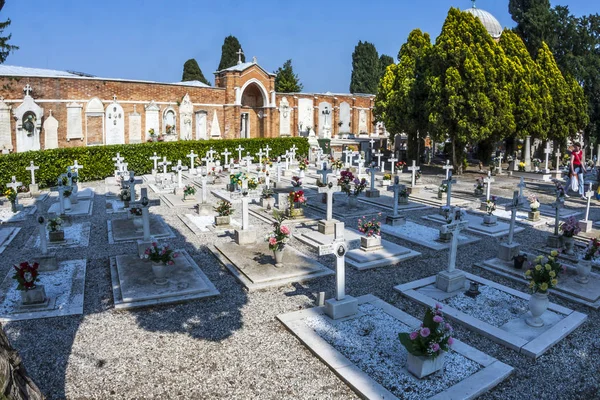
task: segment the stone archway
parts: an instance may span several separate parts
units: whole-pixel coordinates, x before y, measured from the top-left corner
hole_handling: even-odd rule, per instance
[[[258,81],[248,81],[241,90],[240,103],[241,107],[240,116],[240,138],[265,137],[265,118],[266,114],[264,108],[268,106],[268,98],[265,87]]]

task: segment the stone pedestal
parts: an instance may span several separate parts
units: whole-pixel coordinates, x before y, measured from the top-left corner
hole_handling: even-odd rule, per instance
[[[234,234],[234,238],[235,242],[239,245],[243,245],[252,244],[256,242],[256,231],[254,230],[249,229],[247,230],[235,230]]]
[[[487,226],[495,226],[497,223],[497,216],[493,215],[484,215],[483,220],[483,224]]]
[[[407,187],[407,192],[412,195],[420,193],[422,188],[420,185],[414,185],[416,186],[411,186]]]
[[[294,219],[303,218],[304,216],[304,209],[302,208],[291,208],[293,209],[287,208],[285,212],[285,215],[290,219]]]
[[[436,279],[436,285],[437,289],[441,290],[448,293],[453,292],[459,290],[463,290],[465,286],[466,278],[465,272],[460,270],[456,270],[449,272],[447,271],[443,271],[437,274]]]
[[[275,199],[274,197],[271,197],[267,198],[262,198],[260,199],[260,203],[261,207],[268,209],[270,208],[270,209],[274,208],[275,204]]]
[[[45,290],[43,285],[38,285],[33,289],[20,291],[22,305],[34,305],[41,304],[45,303],[47,299]]]
[[[438,192],[437,194],[437,198],[441,200],[446,200],[447,198],[447,193],[445,192]]]
[[[505,261],[512,261],[514,257],[518,255],[520,251],[520,243],[516,243],[508,244],[506,243],[499,244],[498,258]]]
[[[399,196],[398,199],[398,204],[401,205],[409,205],[408,196]]]
[[[59,230],[55,231],[50,231],[49,234],[49,241],[52,242],[63,242],[64,240],[64,230]]]
[[[540,211],[529,211],[528,214],[528,220],[535,222],[539,221],[540,219]]]
[[[556,249],[561,248],[561,245],[560,240],[561,236],[559,235],[551,235],[547,237],[547,246],[551,248]]]
[[[587,233],[592,231],[592,227],[593,221],[589,220],[580,220],[578,223],[579,227],[583,233],[584,232]]]
[[[329,299],[325,301],[324,311],[326,315],[335,320],[338,319],[347,317],[356,314],[358,311],[358,301],[354,297],[350,296],[346,296],[343,300]]]
[[[29,191],[31,195],[35,195],[39,194],[39,185],[37,184],[30,184],[29,187]]]
[[[371,190],[367,190],[366,193],[366,197],[371,198],[376,198],[380,197],[380,193],[379,190],[375,189]]]
[[[332,235],[336,232],[334,232],[335,228],[335,224],[340,221],[335,219],[332,219],[328,221],[326,220],[319,220],[318,223],[318,232],[325,235]]]
[[[372,252],[377,251],[382,249],[383,247],[381,244],[381,236],[377,235],[376,235],[368,237],[364,236],[360,237],[361,241],[361,245],[360,249],[365,252]]]
[[[38,271],[42,272],[53,271],[58,270],[58,265],[56,257],[56,253],[49,253],[44,255],[40,255],[36,257],[34,257],[33,261],[39,263]]]
[[[487,211],[487,203],[486,201],[482,201],[479,208],[480,211]]]
[[[405,224],[406,222],[406,218],[403,216],[387,216],[386,219],[386,224],[392,226],[400,226]]]

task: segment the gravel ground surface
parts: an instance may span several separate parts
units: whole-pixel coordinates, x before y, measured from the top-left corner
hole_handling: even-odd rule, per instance
[[[135,252],[135,243],[108,245],[106,219],[124,218],[124,215],[105,213],[104,183],[84,183],[97,189],[93,216],[74,219],[92,223],[89,247],[57,250],[59,259],[88,258],[84,315],[17,322],[4,325],[11,342],[20,353],[30,374],[50,399],[226,399],[356,399],[356,395],[274,318],[277,314],[314,306],[315,293],[324,291],[333,296],[335,276],[251,293],[246,292],[230,273],[216,261],[206,246],[217,241],[230,241],[230,236],[217,236],[211,233],[195,236],[176,215],[190,211],[163,206],[151,208],[151,212],[162,215],[177,237],[171,240],[172,247],[186,249],[221,293],[218,297],[181,304],[126,312],[114,311],[108,257]],[[581,327],[534,361],[455,324],[456,338],[516,368],[514,375],[480,398],[485,399],[599,399],[600,342],[598,336],[600,325],[597,311],[550,296],[552,301],[587,314],[589,318]],[[393,286],[436,274],[446,266],[448,251],[434,251],[384,235],[385,239],[421,252],[422,256],[394,266],[364,271],[347,270],[347,293],[356,296],[370,293],[419,318],[425,309],[393,291]],[[527,288],[472,265],[476,262],[495,257],[500,239],[483,236],[480,242],[459,248],[457,267],[522,291]],[[0,276],[5,276],[13,263],[23,261],[32,250],[24,245],[38,225],[33,217],[14,225],[24,227],[4,253]],[[526,228],[514,238],[534,252],[545,244],[545,237],[552,227]],[[510,198],[519,180],[497,176],[491,193]],[[551,184],[531,183],[524,194],[536,193],[542,203],[550,203],[554,197]],[[452,190],[454,194],[471,193],[477,173],[466,173]],[[436,188],[442,178],[441,170],[424,169],[423,183]],[[438,211],[433,209],[409,212],[408,218],[418,223],[435,227],[440,226],[419,217]],[[293,238],[294,248],[317,258],[317,253]],[[270,228],[267,224],[251,217],[251,223],[264,233]],[[318,260],[333,270],[334,256],[324,256]],[[583,201],[570,198],[566,206],[584,209]],[[592,200],[591,219],[600,219],[597,202]],[[53,199],[37,205],[45,213]],[[347,226],[356,227],[356,218],[347,218]],[[314,209],[307,209],[307,215],[321,217]],[[404,173],[404,182],[411,177]]]

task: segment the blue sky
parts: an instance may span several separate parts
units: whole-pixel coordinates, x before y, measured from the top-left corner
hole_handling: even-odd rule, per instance
[[[430,33],[434,40],[439,33],[448,9],[452,6],[463,9],[471,7],[470,0],[372,0],[368,2],[363,0],[210,0],[7,0],[0,19],[11,18],[12,24],[8,31],[13,34],[12,42],[21,48],[9,57],[5,64],[86,72],[96,76],[173,82],[180,81],[183,63],[190,58],[195,58],[207,78],[213,83],[213,73],[218,65],[224,37],[231,34],[239,38],[248,60],[257,55],[259,64],[268,71],[274,71],[290,57],[306,92],[348,92],[351,69],[351,53],[359,40],[373,42],[379,52],[395,56],[412,29],[419,28]],[[494,15],[502,25],[511,28],[514,24],[508,12],[508,0],[479,0],[476,5]],[[600,12],[600,6],[596,0],[565,0],[551,3],[566,5],[577,15]]]

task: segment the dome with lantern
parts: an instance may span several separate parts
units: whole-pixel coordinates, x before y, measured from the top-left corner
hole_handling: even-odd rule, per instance
[[[503,29],[501,25],[497,19],[493,15],[486,11],[475,7],[475,0],[473,3],[472,8],[463,11],[473,15],[479,19],[482,23],[487,31],[495,40],[499,39],[502,33]]]

